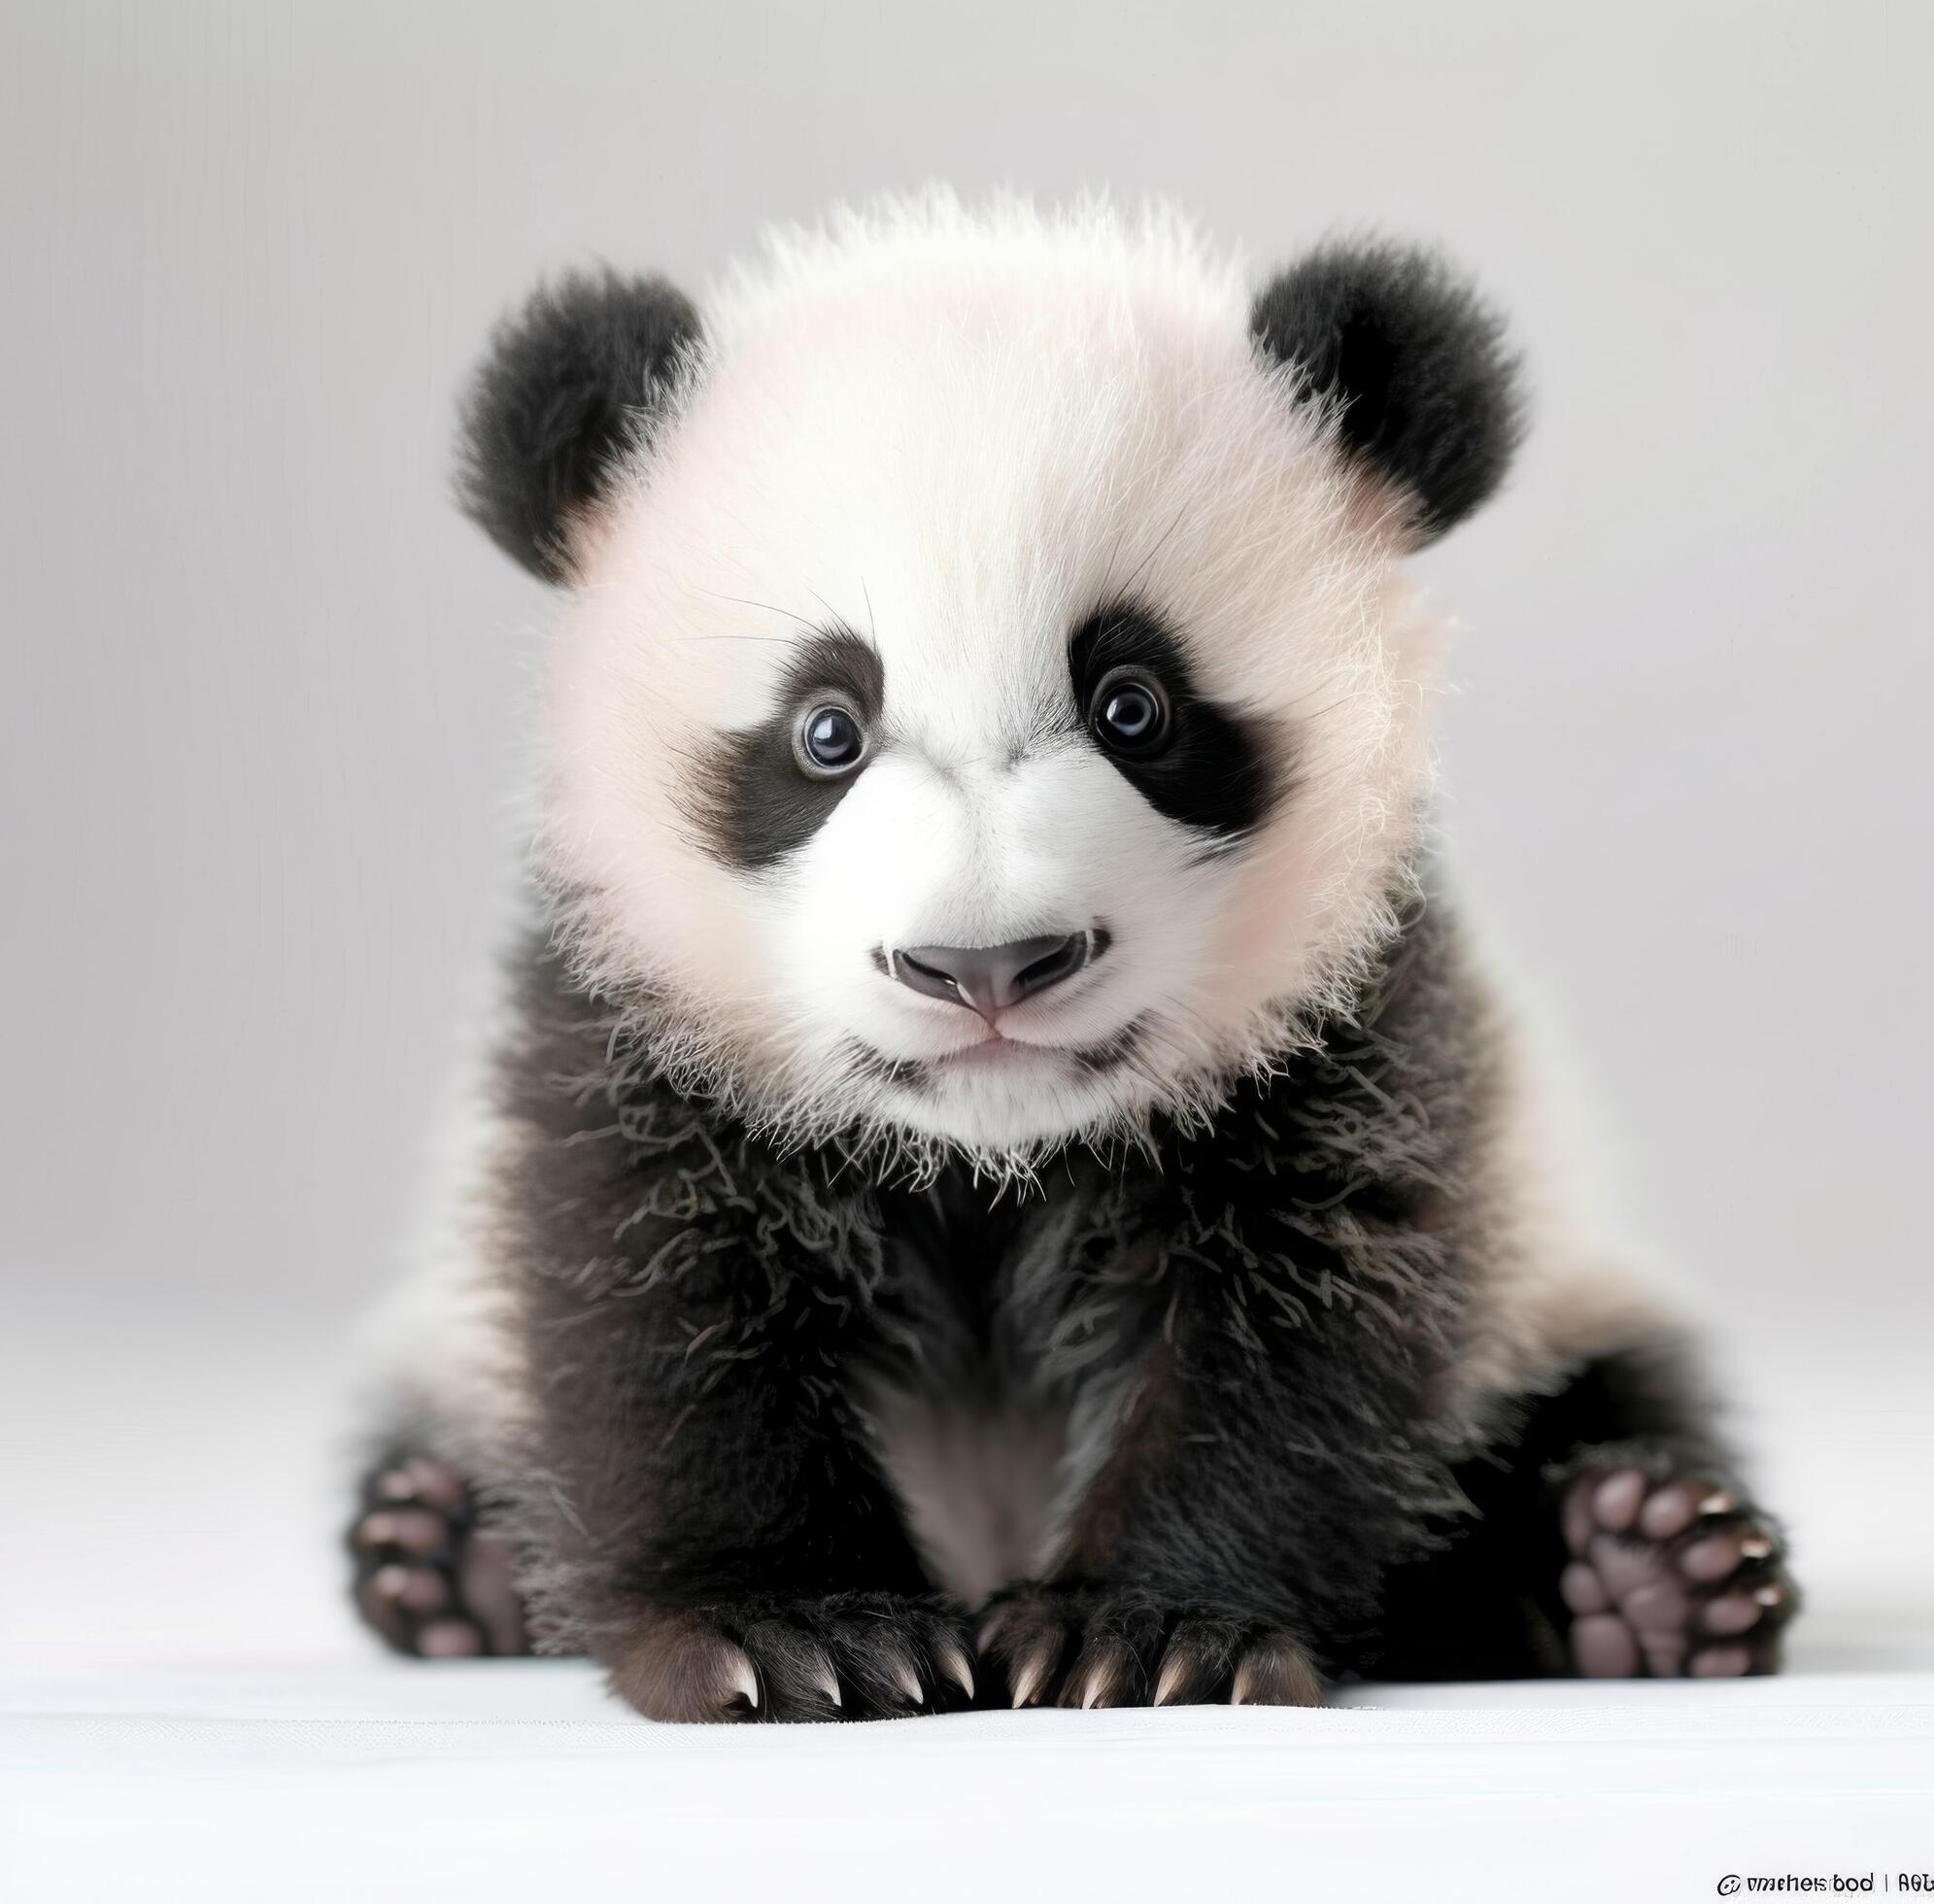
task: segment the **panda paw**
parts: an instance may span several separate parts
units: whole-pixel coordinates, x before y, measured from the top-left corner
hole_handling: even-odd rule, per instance
[[[998,1594],[981,1620],[978,1637],[979,1656],[1013,1708],[1057,1704],[1076,1708],[1219,1703],[1309,1706],[1321,1704],[1321,1678],[1306,1650],[1290,1634],[1269,1622],[1173,1607],[1142,1595],[1093,1587],[1029,1584]]]
[[[1683,1472],[1655,1475],[1635,1464],[1589,1464],[1566,1483],[1560,1513],[1570,1560],[1561,1577],[1560,1593],[1574,1616],[1569,1639],[1574,1664],[1580,1676],[1605,1678],[1729,1677],[1777,1671],[1781,1634],[1797,1608],[1796,1590],[1784,1570],[1779,1529],[1729,1487]]]
[[[397,1455],[379,1464],[365,1479],[359,1510],[349,1533],[356,1603],[366,1623],[394,1650],[422,1658],[523,1654],[529,1650],[510,1546],[502,1537],[478,1527],[475,1495],[456,1470],[430,1456]]]
[[[957,1618],[937,1602],[883,1593],[849,1593],[812,1598],[753,1597],[691,1609],[655,1611],[605,1652],[614,1690],[648,1717],[672,1721],[747,1720],[800,1721],[894,1717],[957,1709],[971,1704],[975,1689],[970,1651]]]

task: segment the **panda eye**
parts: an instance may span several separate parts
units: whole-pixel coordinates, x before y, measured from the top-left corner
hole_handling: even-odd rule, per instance
[[[817,705],[803,716],[796,731],[796,752],[801,768],[814,778],[835,778],[850,772],[859,765],[866,749],[864,731],[856,718],[845,706],[834,703]]]
[[[1126,758],[1144,758],[1160,750],[1171,736],[1171,713],[1168,696],[1157,678],[1140,668],[1125,666],[1110,670],[1100,682],[1090,704],[1090,723],[1096,735],[1110,752]]]

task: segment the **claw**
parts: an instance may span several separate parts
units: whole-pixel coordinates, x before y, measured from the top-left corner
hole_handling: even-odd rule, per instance
[[[1256,1703],[1315,1708],[1323,1702],[1320,1677],[1300,1648],[1285,1640],[1253,1645],[1238,1663],[1232,1684],[1230,1702],[1233,1706]]]
[[[1014,1674],[1012,1707],[1017,1710],[1034,1703],[1045,1685],[1052,1662],[1050,1651],[1046,1647],[1037,1647],[1031,1658],[1017,1668]]]
[[[734,1648],[729,1665],[729,1683],[746,1701],[750,1707],[757,1709],[760,1704],[758,1676],[750,1657],[741,1649]],[[835,1686],[834,1697],[836,1702],[837,1695]]]
[[[1090,1666],[1084,1675],[1077,1703],[1081,1710],[1092,1710],[1111,1694],[1120,1669],[1114,1661],[1101,1660]]]
[[[949,1639],[935,1644],[934,1651],[936,1664],[941,1672],[971,1701],[975,1695],[975,1683],[970,1664],[962,1649]]]
[[[1158,1679],[1152,1702],[1157,1707],[1167,1705],[1181,1691],[1189,1677],[1189,1666],[1187,1661],[1179,1655],[1171,1653],[1165,1660]]]

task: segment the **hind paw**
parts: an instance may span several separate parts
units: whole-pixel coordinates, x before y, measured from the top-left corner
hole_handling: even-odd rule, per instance
[[[520,1654],[529,1651],[508,1542],[478,1526],[474,1493],[455,1470],[430,1456],[411,1455],[388,1459],[365,1478],[360,1508],[349,1535],[356,1605],[366,1622],[392,1649],[416,1656],[438,1657]]]
[[[1574,1664],[1582,1677],[1729,1677],[1777,1671],[1781,1634],[1798,1606],[1777,1527],[1734,1490],[1694,1475],[1655,1476],[1633,1464],[1591,1466],[1571,1480],[1562,1499],[1562,1523],[1569,1558],[1559,1588],[1573,1618],[1570,1641]]]

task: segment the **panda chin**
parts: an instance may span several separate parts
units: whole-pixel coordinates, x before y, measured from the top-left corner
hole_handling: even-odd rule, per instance
[[[933,1062],[933,1069],[940,1073],[977,1071],[998,1074],[1017,1073],[1045,1067],[1063,1070],[1078,1056],[1070,1048],[1012,1038],[996,1034],[975,1041]]]
[[[1065,1072],[1040,1064],[970,1071],[956,1069],[933,1079],[922,1092],[905,1095],[899,1109],[911,1134],[951,1145],[976,1156],[1021,1158],[1063,1143],[1086,1129],[1109,1120],[1110,1110],[1092,1089],[1073,1083]]]
[[[1111,1068],[1084,1050],[1006,1038],[987,1038],[947,1056],[899,1069],[890,1087],[887,1116],[913,1139],[957,1147],[982,1161],[1002,1157],[1016,1162],[1135,1120],[1138,1106],[1124,1102],[1119,1086],[1105,1074]]]

